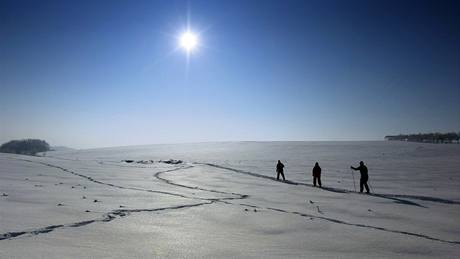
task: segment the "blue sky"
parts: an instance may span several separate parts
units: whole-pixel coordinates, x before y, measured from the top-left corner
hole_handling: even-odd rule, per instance
[[[460,3],[455,1],[0,1],[0,142],[29,137],[45,139],[53,145],[64,145],[78,148],[144,144],[213,141],[256,140],[377,140],[388,134],[460,130]],[[186,28],[188,13],[191,28],[200,34],[200,45],[187,62],[186,54],[178,48],[177,36]]]

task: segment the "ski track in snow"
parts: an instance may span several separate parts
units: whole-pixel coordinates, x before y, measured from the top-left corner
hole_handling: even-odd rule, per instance
[[[425,207],[419,204],[414,202],[401,199],[402,198],[433,202],[445,204],[450,204],[459,205],[460,201],[455,201],[436,197],[424,196],[411,195],[393,194],[384,194],[372,193],[368,195],[382,198],[394,200],[398,203],[423,207]],[[270,180],[286,184],[307,186],[310,187],[315,187],[310,184],[292,181],[288,180],[284,181],[280,181],[273,177],[259,174],[242,170],[210,163],[194,163],[196,164],[205,165],[213,167],[227,170],[242,174],[248,175],[256,177]],[[324,190],[339,193],[349,193],[354,194],[356,192],[345,189],[330,187],[323,187],[320,189]]]
[[[0,240],[8,240],[24,236],[32,236],[51,232],[57,229],[79,227],[95,223],[109,222],[117,218],[126,217],[132,213],[164,211],[195,207],[212,204],[218,202],[230,205],[235,205],[248,207],[268,210],[295,215],[312,219],[318,219],[333,223],[350,226],[375,230],[415,237],[438,242],[453,244],[460,244],[460,241],[446,240],[423,234],[390,229],[381,227],[363,224],[353,223],[329,217],[320,216],[294,211],[290,211],[272,207],[263,207],[242,203],[233,203],[228,200],[248,199],[249,195],[203,188],[198,186],[190,186],[174,182],[161,176],[166,173],[193,168],[195,166],[184,166],[168,170],[155,173],[154,177],[163,182],[172,186],[221,194],[230,195],[234,197],[212,198],[199,198],[175,193],[117,185],[100,181],[88,176],[73,171],[66,168],[48,163],[24,159],[20,159],[14,158],[14,159],[42,165],[57,169],[78,176],[95,183],[115,188],[156,193],[198,200],[204,200],[204,202],[157,208],[137,209],[120,209],[114,210],[105,214],[100,218],[67,224],[53,225],[32,230],[9,232],[0,235]],[[394,194],[371,194],[371,196],[393,199],[400,203],[411,205],[422,206],[416,203],[399,199],[398,198],[416,199],[426,201],[437,202],[445,204],[460,204],[460,202],[453,201],[440,198],[425,196],[402,195]],[[276,178],[210,163],[193,163],[197,165],[203,165],[217,168],[251,176],[279,182]],[[324,190],[340,193],[354,193],[345,189],[325,187]],[[314,187],[309,184],[286,180],[281,182],[287,184]]]
[[[345,221],[333,218],[321,216],[294,211],[289,211],[281,209],[270,207],[261,207],[259,206],[241,203],[237,204],[231,202],[225,201],[222,199],[215,202],[220,202],[228,204],[244,206],[254,208],[270,210],[285,213],[292,214],[304,217],[311,218],[315,218],[320,220],[324,220],[328,222],[357,227],[370,229],[399,234],[421,238],[434,241],[438,241],[443,243],[456,244],[460,244],[460,241],[445,240],[427,235],[423,234],[410,232],[406,231],[394,230],[382,227],[375,226],[363,224],[352,223]],[[203,188],[188,186],[180,184],[174,184],[175,186],[179,186],[184,188],[197,189],[214,192],[217,191]],[[226,169],[234,172],[238,170],[231,168],[222,168],[217,165],[211,164],[211,166],[217,167],[222,169]],[[262,179],[263,178],[268,178],[271,180],[279,181],[275,178],[271,179],[271,177],[260,175]],[[309,186],[308,184],[298,183],[292,182],[289,184],[304,185]],[[248,174],[253,176],[258,174],[250,173]],[[158,172],[155,176],[160,174],[163,172]],[[172,181],[164,179],[168,183]],[[203,164],[201,163],[195,163],[198,164]],[[209,163],[205,165],[210,165]]]
[[[80,227],[99,222],[109,222],[118,217],[124,217],[130,215],[131,213],[146,212],[152,212],[188,208],[212,204],[219,201],[226,200],[245,199],[249,196],[235,193],[230,193],[213,190],[208,190],[197,187],[191,187],[174,183],[171,181],[159,177],[160,174],[192,168],[193,166],[180,167],[164,171],[156,172],[155,177],[167,184],[180,187],[205,191],[222,194],[230,194],[237,197],[209,198],[202,198],[189,196],[175,193],[138,188],[122,186],[100,181],[86,175],[75,172],[66,168],[48,163],[24,159],[12,158],[18,160],[43,165],[49,167],[58,169],[64,172],[69,173],[95,183],[115,188],[139,191],[169,195],[184,198],[199,200],[205,200],[205,202],[158,208],[138,209],[118,209],[107,213],[101,218],[66,224],[53,225],[31,230],[9,232],[0,234],[0,240],[7,240],[26,235],[32,236],[51,232],[56,229],[65,228]]]
[[[172,171],[160,171],[162,172],[157,172],[154,176],[161,181],[174,186],[179,187],[196,190],[206,191],[209,192],[221,194],[232,195],[236,196],[239,198],[232,197],[222,198],[217,200],[224,200],[241,199],[245,199],[249,197],[249,195],[247,195],[231,192],[226,192],[215,190],[202,188],[197,186],[189,186],[181,184],[175,183],[172,181],[165,178],[163,178],[159,175]],[[192,167],[187,167],[190,168]]]
[[[139,188],[133,187],[128,187],[100,181],[86,175],[81,174],[59,166],[47,163],[30,160],[22,159],[17,159],[19,160],[39,164],[53,168],[59,169],[63,171],[88,180],[94,183],[95,183],[112,187],[120,189],[123,189],[139,191],[169,195],[179,197],[193,199],[198,199],[200,198],[192,197],[176,193],[146,189]],[[186,169],[186,168],[181,167],[173,169],[167,171],[173,171],[177,170]]]
[[[132,213],[145,212],[154,212],[161,211],[172,210],[195,207],[214,203],[214,201],[210,201],[208,202],[196,203],[166,207],[146,209],[122,209],[114,210],[110,212],[103,215],[103,217],[74,223],[57,225],[53,225],[45,227],[32,230],[25,231],[11,232],[0,234],[0,241],[3,240],[16,238],[25,235],[32,236],[41,234],[48,233],[56,229],[65,228],[71,228],[85,226],[93,223],[104,222],[109,222],[117,218],[126,217]]]

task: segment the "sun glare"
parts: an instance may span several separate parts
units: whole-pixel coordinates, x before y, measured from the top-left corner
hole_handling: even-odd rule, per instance
[[[192,32],[188,31],[182,34],[179,39],[179,43],[182,48],[188,52],[190,52],[194,50],[197,47],[198,43],[198,39],[197,35]]]

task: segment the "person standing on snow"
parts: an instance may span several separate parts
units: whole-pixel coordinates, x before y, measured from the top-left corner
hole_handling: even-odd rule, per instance
[[[285,181],[284,170],[284,165],[279,159],[278,162],[276,166],[277,178],[278,181],[279,179],[280,173],[283,179],[283,181]]]
[[[360,182],[360,191],[362,194],[363,190],[363,185],[365,188],[367,193],[369,193],[369,187],[367,183],[369,178],[368,175],[368,170],[363,161],[360,161],[360,166],[356,168],[352,166],[350,168],[356,171],[359,170],[361,175]]]
[[[320,188],[322,187],[321,182],[321,168],[318,163],[317,161],[315,164],[315,165],[312,170],[313,182],[313,183],[316,188],[316,183],[318,180],[318,184]]]

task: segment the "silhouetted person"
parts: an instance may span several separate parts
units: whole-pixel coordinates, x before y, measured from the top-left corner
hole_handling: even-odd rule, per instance
[[[283,179],[283,181],[285,180],[284,171],[284,165],[279,159],[278,162],[276,166],[277,176],[277,180],[279,180],[279,176],[281,175]]]
[[[368,170],[363,161],[360,161],[360,166],[356,168],[352,166],[351,165],[351,169],[355,170],[359,170],[361,175],[360,182],[360,191],[362,194],[363,190],[363,185],[366,189],[366,192],[369,193],[369,187],[367,183],[368,181]]]
[[[313,182],[313,183],[316,188],[316,182],[318,181],[319,188],[320,187],[322,187],[321,182],[321,168],[318,163],[317,161],[315,164],[315,165],[312,170]]]

